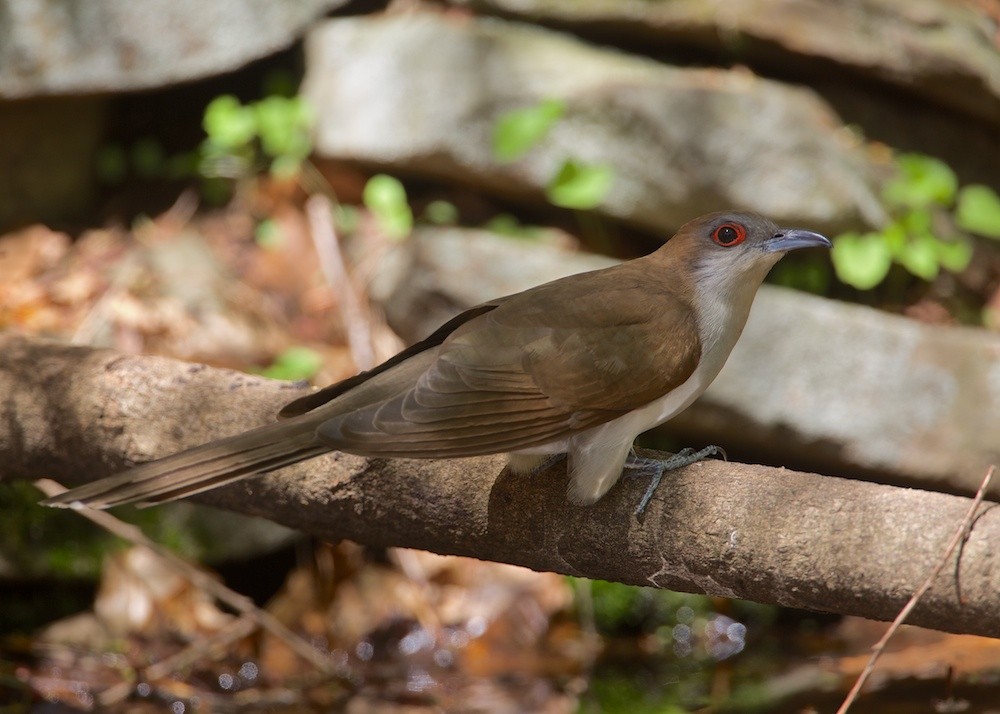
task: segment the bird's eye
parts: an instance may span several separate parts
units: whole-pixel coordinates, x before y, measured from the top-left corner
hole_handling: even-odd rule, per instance
[[[712,235],[713,241],[719,245],[725,247],[730,247],[735,246],[743,242],[746,236],[746,229],[742,225],[735,223],[725,223],[715,229]]]

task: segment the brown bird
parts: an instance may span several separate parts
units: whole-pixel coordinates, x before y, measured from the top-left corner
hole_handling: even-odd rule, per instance
[[[684,225],[671,240],[652,254],[602,270],[574,275],[473,307],[446,323],[429,337],[374,368],[285,405],[278,422],[169,456],[47,499],[46,505],[106,507],[137,501],[150,505],[191,495],[255,474],[270,471],[334,450],[367,456],[422,458],[452,458],[507,452],[514,470],[537,469],[558,454],[567,454],[570,501],[589,505],[603,496],[627,467],[653,476],[639,509],[644,508],[663,472],[705,457],[715,446],[697,453],[687,450],[665,461],[635,458],[632,442],[641,433],[673,417],[699,397],[718,374],[743,330],[754,296],[770,268],[790,249],[832,245],[824,236],[802,229],[783,229],[756,213],[729,212],[706,215]]]

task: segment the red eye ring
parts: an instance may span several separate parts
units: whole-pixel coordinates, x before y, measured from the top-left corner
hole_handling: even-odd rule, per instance
[[[745,227],[737,223],[724,223],[716,228],[712,234],[712,238],[715,243],[723,247],[733,247],[743,242],[746,237],[746,231]]]

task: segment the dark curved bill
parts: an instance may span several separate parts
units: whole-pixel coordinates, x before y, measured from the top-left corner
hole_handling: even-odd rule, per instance
[[[784,252],[797,249],[815,247],[832,248],[831,240],[820,234],[802,229],[780,229],[764,242],[762,247],[765,252]]]

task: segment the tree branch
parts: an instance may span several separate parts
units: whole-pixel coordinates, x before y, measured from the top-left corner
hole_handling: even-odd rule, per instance
[[[594,507],[574,507],[565,498],[566,478],[561,465],[533,478],[502,471],[502,456],[436,461],[370,459],[335,453],[268,475],[201,495],[196,500],[285,524],[328,540],[347,538],[371,545],[410,547],[512,563],[540,570],[891,620],[933,565],[971,502],[968,498],[736,463],[704,462],[668,475],[640,521],[631,513],[646,484],[626,479]],[[51,477],[66,483],[80,483],[110,474],[131,462],[146,460],[264,423],[287,401],[308,391],[303,387],[161,358],[132,356],[0,335],[0,391],[7,396],[0,422],[0,479]],[[1000,511],[989,504],[976,522],[962,553],[960,602],[953,567],[948,567],[910,615],[910,622],[948,631],[1000,636],[1000,550]]]

